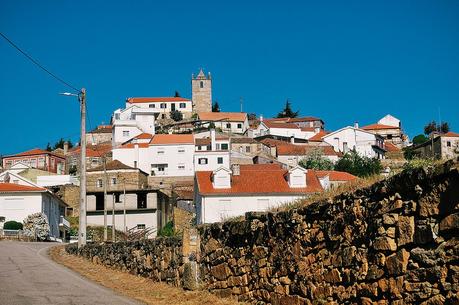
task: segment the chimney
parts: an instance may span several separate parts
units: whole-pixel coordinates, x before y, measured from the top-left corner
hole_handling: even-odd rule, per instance
[[[357,120],[354,124],[354,128],[357,128],[355,129],[359,128],[359,124]]]
[[[232,166],[231,167],[233,176],[239,176],[240,174],[240,165],[238,164],[232,164]]]
[[[317,134],[321,131],[321,128],[319,127],[315,127],[314,131],[316,135]]]
[[[295,140],[294,136],[290,136],[290,142],[291,144],[295,144]]]
[[[64,156],[66,156],[68,152],[68,148],[69,144],[68,141],[65,141],[63,146]]]
[[[259,121],[262,122],[263,122],[263,115],[260,115],[260,117]]]
[[[211,150],[214,151],[216,150],[216,134],[215,129],[212,128],[210,131],[211,145]]]

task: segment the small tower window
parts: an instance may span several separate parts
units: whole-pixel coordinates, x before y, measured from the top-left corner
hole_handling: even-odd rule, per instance
[[[204,86],[204,85],[203,81],[200,81],[200,88],[203,88]]]

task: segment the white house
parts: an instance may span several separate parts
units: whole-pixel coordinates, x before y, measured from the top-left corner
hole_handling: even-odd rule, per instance
[[[401,128],[401,121],[393,116],[389,114],[388,114],[382,118],[378,121],[378,124],[386,125],[391,126],[398,127],[396,128]]]
[[[47,216],[50,228],[50,238],[54,239],[63,238],[65,235],[65,231],[69,229],[67,221],[63,219],[67,205],[66,203],[45,188],[41,187],[26,179],[12,172],[6,171],[0,174],[0,217],[4,217],[6,221],[16,221],[22,223],[27,216],[35,213],[42,212]]]
[[[275,164],[255,164],[251,165],[233,165],[231,170],[223,166],[213,171],[198,171],[195,175],[195,200],[198,224],[219,222],[231,217],[240,216],[250,211],[265,211],[306,197],[314,193],[323,191],[320,181],[314,171],[296,167],[287,171]]]
[[[321,154],[323,158],[327,159],[334,163],[338,161],[340,157],[341,153],[335,151],[333,147],[329,145],[300,145],[286,144],[276,145],[277,160],[283,163],[293,167],[297,166],[299,162],[307,157],[307,156],[316,152]]]
[[[215,128],[220,129],[224,132],[232,133],[243,134],[248,130],[249,126],[248,118],[247,113],[237,112],[199,112],[198,115],[200,121],[203,127],[209,127],[210,123],[214,124]]]
[[[155,115],[155,119],[170,119],[170,111],[180,111],[183,115],[184,118],[191,118],[192,112],[192,100],[180,97],[135,97],[133,98],[128,98],[126,101],[126,108],[135,105],[141,108],[145,108],[151,110]]]
[[[112,117],[112,136],[113,146],[126,142],[134,137],[143,133],[155,134],[155,112],[149,108],[142,108],[136,105],[132,105],[124,109],[119,109],[115,111]]]
[[[333,146],[334,150],[337,152],[346,153],[353,149],[362,156],[374,158],[383,159],[385,151],[384,148],[384,141],[381,136],[359,129],[358,126],[350,127],[352,126],[348,126],[330,133],[322,137],[323,141]]]
[[[149,139],[141,139],[141,142],[127,143],[113,149],[113,160],[118,160],[131,167],[138,168],[152,176],[194,176],[193,156],[195,147],[193,135],[189,134],[156,134]]]
[[[194,165],[194,171],[205,171],[214,170],[220,167],[224,167],[229,168],[230,164],[230,141],[229,137],[225,136],[219,136],[217,137],[214,129],[210,129],[208,137],[195,137]]]
[[[248,135],[252,137],[258,137],[266,135],[270,135],[283,138],[291,138],[291,137],[299,139],[308,139],[312,137],[321,131],[320,127],[301,127],[294,123],[287,123],[267,120],[260,122],[256,129],[249,130]]]

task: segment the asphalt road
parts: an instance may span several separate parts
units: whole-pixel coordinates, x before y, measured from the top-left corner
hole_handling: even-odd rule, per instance
[[[119,295],[113,291],[103,287],[52,261],[47,254],[47,249],[56,243],[33,243],[0,241],[0,305],[23,305],[86,304],[90,305],[99,304],[119,305],[124,304],[140,304],[135,301]]]

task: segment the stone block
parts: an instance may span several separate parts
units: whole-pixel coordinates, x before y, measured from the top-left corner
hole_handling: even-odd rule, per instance
[[[373,248],[376,250],[387,251],[396,251],[397,249],[397,244],[396,244],[394,239],[386,236],[384,237],[380,237],[376,238],[373,244]]]
[[[389,275],[401,275],[405,273],[407,269],[408,261],[410,254],[405,249],[401,249],[395,254],[391,255],[386,258],[386,267]]]
[[[412,216],[400,216],[396,227],[397,239],[397,243],[399,247],[413,242],[414,241],[415,227],[414,217]]]

